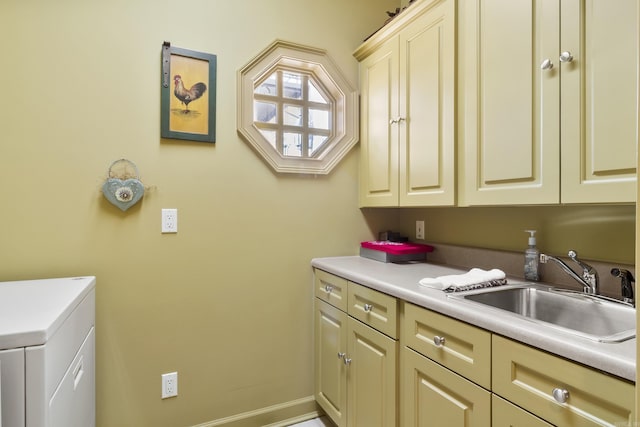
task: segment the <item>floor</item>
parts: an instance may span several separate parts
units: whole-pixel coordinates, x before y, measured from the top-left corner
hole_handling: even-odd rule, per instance
[[[317,418],[293,425],[289,427],[335,427],[335,426],[326,416],[322,416],[324,417]]]

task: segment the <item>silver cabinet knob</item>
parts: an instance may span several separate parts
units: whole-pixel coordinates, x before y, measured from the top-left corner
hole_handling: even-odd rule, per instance
[[[331,293],[333,289],[333,286],[329,285],[325,285],[325,290],[327,293]]]
[[[553,63],[550,59],[546,58],[548,59],[543,60],[540,66],[541,69],[544,70],[549,70],[553,68]]]
[[[338,352],[337,355],[338,359],[344,359],[344,358],[346,355],[346,353],[340,352]]]
[[[364,308],[363,306],[365,312],[371,312],[373,308],[374,307],[370,304],[364,304]]]
[[[443,346],[445,343],[445,337],[435,336],[434,335],[433,341],[436,346]]]
[[[350,365],[350,364],[352,360],[353,359],[344,357],[343,360],[345,365]]]
[[[574,58],[573,58],[572,54],[568,51],[565,51],[560,54],[560,61],[564,63],[572,62]]]
[[[399,116],[400,117],[390,119],[389,123],[392,124],[396,124],[401,122],[405,120],[404,118]]]
[[[552,392],[554,399],[559,403],[564,403],[568,400],[570,396],[569,391],[565,390],[567,389],[554,388]]]

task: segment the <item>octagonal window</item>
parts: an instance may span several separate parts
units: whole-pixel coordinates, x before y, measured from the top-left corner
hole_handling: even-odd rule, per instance
[[[327,174],[358,140],[357,95],[327,55],[325,51],[277,40],[239,72],[239,104],[238,131],[253,148],[278,172],[311,173]]]

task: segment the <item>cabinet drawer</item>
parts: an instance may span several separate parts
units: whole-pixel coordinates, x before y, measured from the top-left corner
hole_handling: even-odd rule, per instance
[[[347,310],[347,280],[318,269],[315,269],[315,276],[314,285],[316,298],[317,297],[346,312]]]
[[[405,345],[454,371],[487,389],[491,389],[491,336],[489,332],[409,303],[404,303],[403,336],[406,340]]]
[[[586,426],[615,425],[632,425],[635,420],[634,413],[634,385],[625,381],[522,344],[494,335],[493,340],[493,392],[556,425]],[[553,396],[554,389],[565,390],[569,393],[565,403],[559,403]]]
[[[441,427],[447,426],[466,427],[489,427],[491,423],[491,393],[475,384],[408,348],[403,347],[403,378],[401,398],[404,416],[402,426]]]
[[[397,338],[397,300],[393,297],[377,291],[357,284],[349,281],[348,286],[348,314],[353,317],[393,338]]]

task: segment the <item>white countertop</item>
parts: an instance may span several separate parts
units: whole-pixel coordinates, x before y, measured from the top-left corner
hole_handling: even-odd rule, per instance
[[[619,343],[603,343],[594,341],[538,324],[508,313],[486,307],[478,306],[448,297],[444,292],[418,285],[421,278],[463,273],[468,271],[427,262],[402,264],[384,263],[357,256],[318,258],[312,260],[312,266],[360,284],[493,332],[631,381],[635,382],[636,368],[636,338]],[[522,279],[509,279],[509,283],[523,283]]]
[[[64,278],[0,282],[0,350],[45,344],[50,339],[73,310],[95,286],[95,277]]]

